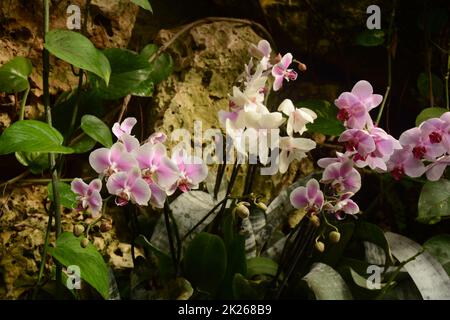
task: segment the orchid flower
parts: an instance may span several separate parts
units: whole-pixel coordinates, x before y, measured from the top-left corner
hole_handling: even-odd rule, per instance
[[[127,117],[129,118],[124,119],[122,123],[119,124],[117,121],[112,127],[112,131],[117,138],[121,140],[122,135],[126,133],[127,134],[131,134],[132,129],[135,125],[137,122],[136,118],[132,117]]]
[[[100,192],[102,187],[102,183],[100,179],[95,179],[90,182],[88,186],[81,178],[75,178],[71,183],[71,190],[77,194],[77,199],[78,203],[77,210],[85,210],[90,213],[94,217],[98,216],[101,210],[102,206],[102,198]]]
[[[148,142],[152,144],[160,143],[164,143],[167,139],[167,135],[165,133],[161,132],[156,132],[152,134],[151,134],[148,139]]]
[[[138,168],[134,168],[134,169],[128,172],[119,172],[114,174],[110,176],[106,184],[108,192],[113,195],[117,195],[116,203],[119,207],[125,205],[130,201],[139,205],[146,206],[151,198],[151,191],[148,185],[144,179],[142,179],[140,170]]]
[[[273,85],[273,90],[276,91],[280,90],[283,84],[283,80],[289,81],[292,80],[296,80],[298,75],[297,74],[293,69],[288,69],[291,63],[292,63],[293,57],[291,53],[287,53],[282,57],[280,62],[273,66],[272,71],[272,75],[273,75],[275,79]]]
[[[387,162],[387,169],[396,180],[400,180],[401,177],[405,174],[410,177],[418,177],[422,175],[426,170],[426,169],[423,163],[413,155],[412,151],[412,147],[406,146],[401,149],[395,150],[393,154]]]
[[[317,213],[321,210],[324,203],[324,196],[321,190],[320,191],[320,186],[316,179],[311,179],[307,182],[306,187],[302,186],[298,187],[291,192],[290,197],[290,201],[293,207],[299,209],[303,209],[309,213]]]
[[[160,143],[155,144],[147,143],[140,147],[136,153],[136,159],[141,170],[143,178],[150,184],[155,183],[165,190],[170,187],[178,180],[178,169],[175,163],[166,156],[166,149],[164,145]]]
[[[357,214],[360,210],[357,204],[351,199],[350,198],[354,194],[349,192],[350,193],[345,193],[341,195],[338,201],[332,206],[331,211],[334,212],[335,216],[338,220],[342,220],[345,216],[346,214],[353,215]]]
[[[343,121],[348,128],[359,129],[363,129],[364,126],[373,127],[373,122],[368,112],[380,104],[383,98],[381,95],[373,94],[373,89],[370,83],[364,80],[361,80],[355,84],[351,92],[343,92],[335,101],[335,105],[339,108],[338,117],[339,120]]]
[[[367,131],[359,129],[346,129],[341,135],[337,141],[344,143],[347,151],[351,153],[355,151],[363,158],[365,159],[365,157],[376,149],[375,143],[373,138]]]
[[[437,143],[432,143],[428,134],[424,132],[419,128],[416,127],[403,132],[400,137],[399,140],[402,146],[410,146],[412,153],[416,159],[420,160],[424,158],[428,160],[433,160],[438,157],[444,154],[445,150],[441,144]]]
[[[306,124],[315,122],[314,121],[317,117],[316,113],[311,110],[307,108],[295,108],[294,105],[290,99],[286,99],[279,105],[278,111],[282,112],[289,117],[288,119],[286,131],[289,136],[292,136],[293,133],[297,133],[302,134],[307,130]]]
[[[259,41],[257,47],[253,44],[250,45],[250,49],[249,50],[252,55],[256,58],[260,60],[260,64],[263,66],[264,70],[266,70],[271,67],[270,62],[270,55],[272,50],[269,42],[268,41],[263,39]]]
[[[110,149],[106,148],[102,148],[95,150],[90,154],[89,158],[89,162],[92,168],[98,173],[107,177],[108,177],[115,173],[122,171],[128,171],[134,167],[138,167],[138,163],[132,155],[128,153],[125,146],[120,142],[116,142]]]
[[[450,156],[446,155],[439,158],[432,163],[427,166],[426,169],[426,173],[427,179],[431,181],[435,181],[439,180],[442,176],[447,166],[450,165]]]
[[[183,192],[185,192],[198,188],[199,183],[203,181],[207,176],[208,172],[208,168],[204,162],[199,158],[194,156],[190,157],[187,156],[186,151],[181,149],[175,152],[172,156],[172,161],[177,165],[179,174],[177,180],[169,189],[167,193],[170,195],[178,188]]]
[[[360,189],[361,185],[361,177],[359,173],[353,166],[353,162],[349,159],[348,161],[343,162],[339,162],[333,163],[327,166],[324,171],[321,182],[326,183],[330,183],[333,188],[340,194],[348,192],[355,193]]]
[[[444,147],[446,152],[450,152],[450,112],[442,114],[441,118],[435,118],[429,119],[423,122],[419,127],[423,134],[428,137],[431,144],[440,144]]]
[[[316,147],[316,144],[313,140],[304,138],[293,138],[289,136],[287,137],[281,137],[279,141],[280,141],[280,147],[281,151],[279,155],[279,170],[282,174],[286,172],[291,162],[295,159],[300,160],[306,157],[306,152],[308,152]]]

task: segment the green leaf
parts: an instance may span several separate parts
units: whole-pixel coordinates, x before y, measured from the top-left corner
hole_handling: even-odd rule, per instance
[[[430,81],[428,74],[424,73],[420,73],[418,77],[417,82],[417,87],[422,97],[428,101],[429,97],[429,93]],[[444,86],[443,82],[439,77],[434,74],[431,74],[431,78],[433,95],[435,100],[443,97],[444,90]],[[435,106],[431,106],[429,107],[433,107]]]
[[[224,277],[227,266],[227,255],[224,243],[221,238],[216,235],[203,232],[197,235],[192,241],[187,248],[184,260],[184,271],[187,279],[192,283],[194,287],[210,293],[214,293]]]
[[[147,249],[154,254],[158,261],[158,270],[161,277],[164,281],[169,281],[170,277],[174,272],[174,268],[172,260],[170,256],[156,247],[151,243],[147,239],[144,235],[139,235],[136,239],[136,243]]]
[[[84,132],[93,139],[108,148],[112,146],[112,135],[110,130],[108,126],[100,119],[92,115],[84,115],[81,120],[81,127]]]
[[[443,108],[435,107],[431,107],[423,110],[420,113],[417,117],[415,122],[416,126],[418,126],[423,122],[426,120],[433,118],[439,118],[443,113],[447,112],[447,110]]]
[[[309,287],[314,293],[317,300],[348,300],[352,299],[352,295],[348,287],[340,275],[334,269],[327,265],[322,263],[314,263],[311,269],[308,274],[303,277],[303,280],[307,283]]]
[[[54,29],[47,33],[45,39],[45,48],[52,54],[76,67],[92,72],[100,77],[108,84],[111,73],[111,68],[108,60],[104,54],[94,46],[90,40],[78,32],[58,29]]]
[[[411,277],[419,290],[424,300],[450,300],[450,279],[442,266],[431,254],[426,251],[418,255],[422,250],[421,246],[412,240],[398,234],[390,232],[386,232],[386,237],[392,250],[392,254],[401,262],[406,261],[412,257],[417,256],[413,260],[405,264],[404,267]]]
[[[72,233],[64,232],[57,239],[55,247],[48,249],[51,255],[62,264],[65,266],[76,265],[80,267],[80,277],[84,280],[100,293],[104,299],[108,299],[109,293],[109,273],[108,268],[102,257],[93,244],[89,243],[85,249],[80,244],[82,237],[75,237]]]
[[[450,181],[445,179],[441,179],[438,181],[427,181],[422,188],[418,203],[418,214],[417,221],[422,222],[420,223],[434,224],[440,221],[441,217],[450,216]]]
[[[15,155],[17,160],[23,165],[29,167],[30,171],[34,174],[39,174],[50,167],[48,155],[48,153],[32,152],[16,152]]]
[[[372,29],[374,30],[366,30],[359,34],[357,37],[356,41],[358,45],[368,47],[378,46],[383,44],[385,40],[385,32],[382,30]]]
[[[155,59],[151,64],[151,72],[149,78],[156,84],[164,80],[172,73],[173,67],[173,61],[171,56],[167,53],[163,53]],[[148,60],[157,52],[158,48],[155,44],[149,44],[142,49],[140,56]]]
[[[439,261],[446,271],[450,277],[450,234],[442,234],[433,237],[425,242],[423,246],[427,252],[428,252]]]
[[[75,207],[77,203],[77,195],[71,190],[71,186],[69,184],[62,182],[58,182],[58,188],[60,196],[60,203],[63,207],[71,209],[75,208]],[[53,203],[53,186],[51,182],[47,185],[48,193],[48,197]]]
[[[385,235],[382,229],[376,225],[371,223],[366,222],[361,220],[357,224],[355,230],[355,236],[361,240],[370,242],[378,246],[383,249],[386,258],[388,257],[386,264],[393,264],[393,259],[388,242],[385,237]]]
[[[85,135],[82,137],[72,145],[71,146],[72,149],[73,147],[74,153],[84,153],[89,151],[93,149],[93,148],[97,142],[97,141],[93,139],[89,136],[87,135]]]
[[[93,81],[99,96],[105,99],[118,99],[127,95],[130,94],[141,96],[151,96],[153,92],[153,80],[149,79],[151,68],[149,62],[145,58],[130,50],[117,48],[111,48],[103,51],[108,60],[111,67],[111,75],[109,83],[107,86],[102,82],[95,79],[98,77],[91,77]]]
[[[327,135],[335,136],[339,136],[345,129],[341,121],[337,120],[337,115],[338,109],[329,102],[324,100],[307,100],[296,103],[298,107],[303,107],[308,108],[312,110],[317,114],[317,118],[314,122],[307,125],[308,132],[312,132],[321,133]]]
[[[32,66],[31,62],[27,58],[21,57],[16,57],[0,67],[0,92],[11,93],[21,92],[29,87],[28,77],[32,71]]]
[[[43,152],[62,153],[66,154],[74,151],[70,148],[62,146],[63,138],[61,134],[54,128],[43,122],[34,120],[22,120],[14,123],[4,131],[0,138],[0,155],[15,152]]]
[[[130,0],[134,3],[142,8],[151,12],[152,14],[153,12],[152,8],[148,0]]]
[[[257,275],[266,275],[274,277],[276,276],[278,268],[278,264],[273,260],[265,257],[255,257],[247,260],[247,276],[248,278],[252,278]]]
[[[252,281],[247,280],[243,275],[238,273],[234,275],[233,280],[232,286],[233,292],[233,297],[238,300],[259,300],[264,298],[265,290],[261,290],[260,285]]]

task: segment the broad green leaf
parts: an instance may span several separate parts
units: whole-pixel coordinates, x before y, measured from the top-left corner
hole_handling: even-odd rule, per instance
[[[265,257],[255,257],[247,260],[247,278],[251,278],[257,275],[265,275],[272,276],[272,277],[276,276],[278,268],[278,264],[273,260]]]
[[[191,282],[194,287],[207,292],[214,293],[224,277],[227,267],[227,254],[224,243],[221,238],[216,235],[203,232],[197,235],[192,241],[187,248],[184,260],[184,272],[187,279]]]
[[[374,30],[366,30],[359,34],[357,37],[356,41],[358,45],[368,47],[378,46],[383,44],[385,40],[385,32],[382,30],[372,29]]]
[[[162,279],[167,281],[174,272],[174,268],[172,260],[170,256],[166,253],[155,247],[153,244],[149,242],[145,236],[139,235],[136,239],[136,243],[147,249],[154,254],[158,261],[158,270]]]
[[[109,127],[100,119],[92,115],[84,115],[81,120],[81,127],[84,132],[93,139],[108,148],[112,146],[112,135]]]
[[[101,81],[96,81],[96,77],[91,77],[96,86],[96,90],[99,96],[105,99],[109,99],[116,100],[129,94],[141,96],[150,96],[153,92],[153,80],[149,79],[151,68],[149,62],[145,58],[130,50],[117,48],[111,48],[103,51],[108,60],[111,67],[111,75],[109,83],[107,86]]]
[[[416,126],[418,126],[423,122],[426,120],[433,118],[439,118],[443,113],[447,112],[447,109],[436,107],[430,107],[432,108],[427,108],[421,111],[419,115],[417,117],[415,122]]]
[[[16,57],[0,67],[0,92],[11,93],[21,92],[29,87],[28,77],[32,71],[32,66],[31,62],[27,58],[21,57]]]
[[[66,208],[72,209],[76,207],[77,201],[77,195],[71,190],[71,186],[68,184],[63,182],[59,182],[58,185],[59,192],[60,198],[60,205],[61,205]],[[47,185],[48,193],[48,197],[53,203],[53,186],[51,182]]]
[[[433,237],[425,242],[423,246],[429,253],[439,261],[446,271],[450,277],[450,234],[442,234]]]
[[[153,13],[151,5],[149,1],[150,0],[130,0],[134,3],[144,9],[149,11]]]
[[[349,300],[353,299],[350,291],[347,285],[339,274],[334,269],[327,265],[322,263],[314,263],[311,269],[308,274],[303,277],[303,280],[307,283],[309,287],[314,293],[317,300]]]
[[[418,75],[417,83],[417,87],[422,97],[428,101],[429,97],[429,93],[430,81],[429,75],[426,73],[422,73]],[[433,95],[435,100],[443,97],[444,90],[444,86],[443,82],[439,77],[434,74],[431,74],[432,89]],[[433,107],[435,106],[431,106],[429,107]]]
[[[411,277],[419,290],[424,300],[450,300],[450,278],[442,266],[431,254],[426,251],[415,257],[415,259],[405,264],[404,267]],[[422,251],[422,247],[412,240],[398,234],[390,232],[386,232],[386,237],[392,250],[392,254],[401,262],[405,261],[413,257]]]
[[[265,291],[264,288],[261,288],[261,285],[255,282],[248,280],[241,274],[238,273],[234,275],[232,284],[233,294],[234,299],[241,300],[259,300],[264,298]]]
[[[50,167],[49,162],[48,153],[32,152],[16,152],[15,155],[17,160],[23,165],[28,167],[30,171],[34,174],[38,174],[47,169]]]
[[[384,263],[388,264],[392,264],[393,260],[392,255],[390,251],[389,245],[385,237],[383,230],[376,225],[371,223],[366,222],[361,220],[356,224],[355,233],[354,233],[357,238],[361,240],[370,242],[378,246],[383,249],[386,258],[387,256],[389,260]]]
[[[167,53],[163,53],[151,63],[151,72],[149,78],[156,84],[166,79],[171,73],[173,69],[173,61],[171,56]],[[154,44],[150,44],[145,47],[141,50],[140,56],[148,60],[157,52],[158,47]]]
[[[308,108],[312,110],[317,114],[317,118],[314,122],[307,125],[308,132],[312,132],[321,133],[327,135],[336,136],[340,135],[345,129],[341,121],[337,120],[337,113],[338,109],[329,102],[324,100],[307,100],[296,103],[298,107],[303,107]]]
[[[98,291],[104,299],[108,299],[109,295],[109,286],[110,278],[108,268],[102,257],[93,244],[89,243],[87,247],[83,248],[80,244],[82,237],[75,237],[73,233],[65,232],[58,237],[54,248],[49,248],[49,253],[64,266],[77,265],[80,269],[80,277]]]
[[[74,66],[91,72],[99,76],[108,84],[111,73],[111,68],[108,60],[104,54],[94,46],[90,40],[78,32],[58,29],[54,29],[47,33],[45,39],[45,47],[50,53]]]
[[[14,123],[4,131],[0,138],[0,154],[6,154],[16,152],[39,152],[66,153],[72,153],[73,149],[63,146],[62,147],[63,138],[61,134],[55,129],[43,122],[34,120],[22,120]]]
[[[97,141],[93,139],[89,136],[87,135],[85,135],[82,137],[72,145],[71,146],[71,147],[74,151],[74,153],[84,153],[89,151],[93,149],[93,148],[97,142]]]
[[[422,222],[420,223],[434,224],[440,221],[442,217],[449,216],[450,214],[450,181],[445,179],[441,179],[438,181],[427,181],[422,188],[418,203],[418,214],[417,221]]]
[[[364,277],[351,268],[349,268],[351,276],[355,284],[362,288],[369,290],[379,290],[385,285],[384,283],[380,283],[378,287],[377,286],[369,287],[368,284],[367,278]]]

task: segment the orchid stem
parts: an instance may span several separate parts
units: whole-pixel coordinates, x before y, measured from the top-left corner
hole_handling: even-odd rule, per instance
[[[173,236],[170,223],[169,209],[170,211],[169,204],[165,201],[164,208],[164,216],[166,229],[168,236],[169,243],[173,264],[175,271],[176,276],[178,273],[178,266],[177,262],[176,253],[174,245]]]
[[[54,201],[53,205],[56,231],[56,240],[61,233],[61,216],[60,195],[58,185],[58,172],[56,168],[56,161],[54,153],[49,153],[49,160],[52,173],[52,184]],[[49,86],[49,53],[44,46],[43,55],[43,100],[45,108],[46,118],[48,125],[52,127],[52,119],[50,103]],[[56,275],[57,297],[62,290],[62,265],[57,261],[55,261],[56,267]],[[45,37],[49,30],[49,0],[44,0],[44,43],[45,41]]]
[[[24,120],[25,111],[25,107],[28,95],[30,91],[30,86],[28,85],[27,89],[26,89],[21,101],[20,108],[19,120]]]
[[[449,86],[450,68],[450,51],[448,54],[447,69],[447,71],[445,77],[445,86],[446,102],[446,106],[447,110],[450,110],[449,92]]]

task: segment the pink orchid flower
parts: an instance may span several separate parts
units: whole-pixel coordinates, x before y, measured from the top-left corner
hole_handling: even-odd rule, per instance
[[[439,158],[435,161],[427,166],[426,169],[426,175],[427,179],[431,181],[435,181],[439,180],[442,176],[447,166],[450,165],[450,156],[446,155]]]
[[[166,189],[172,186],[178,179],[179,174],[177,165],[166,156],[166,149],[164,145],[160,143],[155,144],[147,143],[140,147],[136,153],[136,157],[139,167],[142,171],[142,175],[149,185],[155,183],[163,189]]]
[[[131,117],[124,119],[122,123],[119,124],[117,121],[112,127],[112,131],[117,138],[120,139],[124,133],[129,134],[131,134],[132,128],[134,127],[137,122],[136,118],[132,117]]]
[[[425,121],[420,125],[420,129],[424,135],[428,137],[431,144],[440,144],[444,147],[446,152],[450,152],[450,112],[442,114],[441,118],[435,118],[429,119]]]
[[[102,148],[95,150],[90,154],[89,158],[89,162],[92,168],[98,173],[107,177],[108,177],[115,173],[122,171],[128,171],[135,167],[138,167],[138,163],[132,155],[128,153],[125,146],[120,142],[116,142],[110,149],[106,148]]]
[[[128,172],[119,172],[114,174],[110,176],[106,184],[108,192],[113,195],[116,195],[116,204],[119,206],[124,206],[130,201],[133,203],[140,205],[145,206],[147,205],[151,197],[151,191],[148,185],[144,179],[142,179],[140,170],[138,168],[134,168],[134,169]]]
[[[321,210],[324,203],[324,197],[319,184],[316,179],[311,179],[307,182],[306,187],[302,186],[298,187],[291,192],[290,197],[290,201],[293,207],[299,209],[303,209],[309,213],[317,213]]]
[[[351,193],[346,193],[342,195],[341,195],[339,199],[333,207],[332,205],[332,210],[330,211],[334,212],[335,216],[338,220],[340,220],[344,219],[346,214],[353,215],[358,214],[360,210],[357,204],[351,199],[349,198],[354,195]]]
[[[373,89],[370,83],[364,80],[361,80],[355,84],[351,92],[344,92],[335,100],[335,104],[339,109],[337,118],[342,121],[348,128],[359,129],[363,129],[365,126],[372,127],[373,123],[369,113],[369,111],[379,105],[383,98],[381,95],[373,94]]]
[[[283,80],[289,81],[291,80],[293,81],[297,79],[297,72],[296,72],[292,69],[288,69],[291,63],[292,63],[293,57],[291,53],[287,53],[282,57],[280,62],[273,66],[272,71],[272,75],[273,75],[275,79],[273,85],[273,90],[276,91],[280,90],[283,84]]]
[[[101,210],[102,206],[102,198],[100,194],[100,191],[102,187],[102,183],[100,179],[95,179],[90,182],[88,186],[81,178],[75,178],[71,183],[71,190],[77,194],[77,198],[78,204],[77,210],[84,210],[90,213],[94,217],[98,216]]]
[[[336,152],[336,158],[323,158],[318,160],[317,162],[318,166],[325,169],[325,168],[334,163],[343,163],[349,160],[348,156],[349,155],[338,152]]]
[[[270,55],[272,50],[269,42],[268,41],[263,39],[259,41],[257,47],[253,44],[250,45],[250,53],[256,58],[260,60],[260,63],[265,71],[266,70],[271,66],[269,60],[270,62]]]
[[[326,183],[326,184],[330,183],[333,188],[340,194],[350,192],[354,194],[360,189],[361,185],[361,177],[359,173],[353,166],[352,159],[344,162],[336,162],[329,165],[324,170],[321,182]]]
[[[342,133],[338,141],[344,143],[347,151],[348,152],[352,153],[356,151],[360,157],[364,158],[376,149],[375,143],[373,138],[367,131],[358,129],[348,129]]]
[[[393,154],[387,162],[387,171],[391,173],[391,174],[395,180],[400,180],[402,176],[406,175],[410,177],[420,177],[426,170],[424,164],[413,155],[412,151],[412,147],[406,146],[401,149],[395,150]]]
[[[165,133],[161,132],[156,132],[152,134],[151,134],[149,138],[148,137],[148,142],[152,144],[163,143],[167,140],[167,136]]]
[[[179,174],[177,181],[172,185],[168,191],[168,195],[172,194],[177,188],[184,192],[191,191],[189,190],[198,188],[199,183],[203,181],[207,177],[208,169],[205,163],[200,158],[193,156],[189,157],[186,152],[187,151],[181,149],[173,153],[172,157],[172,161],[177,165]]]
[[[410,146],[412,153],[416,159],[420,160],[424,158],[428,160],[433,160],[438,157],[444,154],[445,150],[441,144],[437,143],[432,143],[429,136],[419,128],[416,127],[403,132],[400,137],[399,140],[402,146]]]

